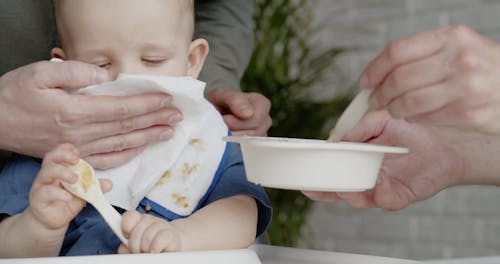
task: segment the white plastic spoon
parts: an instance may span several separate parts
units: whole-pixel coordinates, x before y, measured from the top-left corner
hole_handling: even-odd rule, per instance
[[[343,138],[345,134],[349,132],[369,110],[369,98],[371,94],[372,90],[362,89],[351,102],[346,109],[342,114],[338,120],[334,128],[333,132],[327,140],[333,142],[338,142]]]
[[[128,241],[123,234],[121,228],[121,215],[112,207],[103,194],[99,182],[96,177],[92,166],[85,161],[80,159],[78,163],[72,166],[68,166],[78,175],[78,181],[72,185],[65,182],[61,184],[70,192],[76,196],[92,204],[101,215],[112,230],[118,237],[124,245],[128,247]]]

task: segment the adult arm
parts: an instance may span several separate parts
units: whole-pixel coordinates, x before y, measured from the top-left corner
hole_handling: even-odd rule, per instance
[[[206,96],[219,110],[223,115],[225,121],[234,134],[240,134],[265,136],[272,123],[269,113],[271,105],[269,100],[261,94],[255,93],[240,93],[240,81],[248,64],[254,47],[253,14],[256,0],[242,0],[238,1],[226,0],[198,0],[196,4],[196,29],[195,36],[207,39],[210,46],[210,51],[200,75],[200,80],[207,82]]]
[[[199,210],[190,217],[173,221],[172,224],[181,231],[183,244],[182,251],[221,249],[229,249],[246,248],[255,240],[257,219],[258,213],[256,203],[252,197],[241,195],[226,198],[216,201]]]
[[[209,43],[210,47],[210,51],[199,78],[207,83],[207,89],[212,90],[216,88],[229,88],[240,91],[240,80],[243,75],[251,56],[254,46],[253,19],[253,15],[255,4],[255,0],[241,0],[237,1],[229,0],[195,0],[196,16],[195,37],[205,38]]]

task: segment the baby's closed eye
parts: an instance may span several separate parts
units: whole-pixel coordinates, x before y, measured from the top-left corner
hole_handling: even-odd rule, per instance
[[[166,62],[168,58],[165,56],[145,56],[141,58],[141,61],[147,66],[159,66]]]
[[[108,68],[111,66],[111,62],[110,61],[106,59],[101,59],[103,60],[97,60],[90,63],[93,64],[99,67],[107,69]]]

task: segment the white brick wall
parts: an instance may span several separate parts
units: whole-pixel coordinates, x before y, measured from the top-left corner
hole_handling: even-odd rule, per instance
[[[500,255],[500,188],[484,186],[463,186],[444,191],[433,198],[397,212],[391,212],[375,209],[362,210],[350,208],[344,204],[315,203],[304,231],[301,247],[328,250],[416,259],[426,259],[496,255]],[[334,88],[328,87],[322,93],[331,94],[355,82],[364,66],[391,40],[417,32],[453,24],[464,24],[495,40],[500,42],[500,0],[316,0],[318,4],[316,22],[322,26],[321,34],[313,41],[320,47],[339,45],[357,48],[342,57],[338,62],[348,79],[346,84]]]
[[[304,236],[301,242],[302,247],[326,250],[416,259],[483,256],[488,255],[500,255],[500,189],[495,187],[475,186],[463,186],[450,189],[442,192],[432,199],[418,203],[406,209],[394,212],[390,212],[378,209],[353,209],[342,203],[333,204],[325,203],[316,203],[313,207],[304,231]]]
[[[341,57],[340,64],[350,81],[356,81],[364,66],[376,55],[380,52],[387,43],[398,38],[418,32],[437,28],[452,24],[466,24],[481,33],[495,40],[500,42],[500,1],[496,0],[312,0],[318,3],[316,15],[316,25],[321,26],[322,30],[313,41],[319,48],[334,45],[350,47],[356,50]],[[332,89],[323,91],[329,94]]]

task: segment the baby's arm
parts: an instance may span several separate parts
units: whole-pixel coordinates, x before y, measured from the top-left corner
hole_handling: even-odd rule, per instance
[[[182,251],[199,250],[226,249],[243,248],[250,246],[255,239],[257,227],[258,213],[256,202],[254,198],[246,195],[239,195],[218,200],[202,208],[190,217],[184,219],[180,219],[172,222],[181,232],[182,236]]]
[[[65,166],[65,164],[75,164],[78,160],[79,155],[77,148],[67,144],[58,147],[45,156],[41,169],[33,183],[29,196],[29,206],[23,212],[4,219],[0,223],[0,257],[29,257],[58,256],[69,223],[81,210],[85,203],[71,194],[61,187],[60,182],[65,181],[73,184],[77,179],[77,175]]]
[[[123,231],[129,239],[129,248],[120,245],[118,253],[163,252],[243,248],[247,247],[255,240],[258,214],[255,198],[244,195],[239,195],[218,200],[202,208],[189,217],[168,222],[159,218],[147,215],[141,215],[134,211],[127,212],[124,216],[122,224]]]

